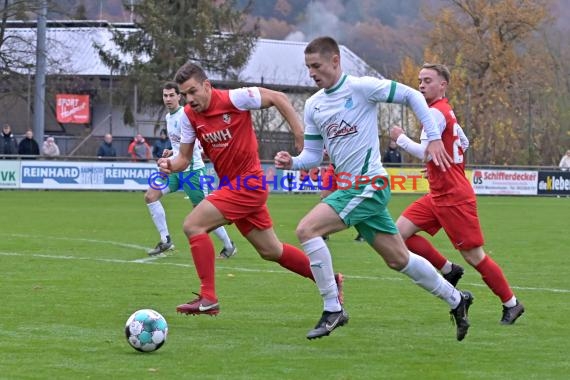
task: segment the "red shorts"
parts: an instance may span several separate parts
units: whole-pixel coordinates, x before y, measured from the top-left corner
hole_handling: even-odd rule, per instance
[[[209,194],[206,199],[214,205],[226,219],[234,223],[242,235],[245,236],[254,229],[263,230],[273,227],[272,222],[266,203],[268,196],[268,185],[264,187],[260,176],[250,176],[246,183],[243,177],[234,179],[226,186],[221,186]]]
[[[334,167],[331,163],[327,168],[322,177],[322,181],[321,185],[323,190],[332,192],[337,190],[338,188],[335,174]]]
[[[429,194],[416,201],[406,208],[402,215],[424,231],[433,236],[442,228],[443,228],[454,247],[459,250],[468,250],[474,248],[484,246],[484,240],[478,217],[476,202],[474,201],[452,206],[435,206]]]

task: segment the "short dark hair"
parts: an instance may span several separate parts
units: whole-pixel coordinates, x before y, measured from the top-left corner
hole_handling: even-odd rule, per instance
[[[174,89],[177,95],[178,93],[179,95],[179,88],[178,84],[172,81],[166,81],[163,86],[163,90],[167,90]]]
[[[448,84],[450,83],[451,76],[450,71],[447,66],[443,65],[444,64],[428,63],[424,63],[422,67],[424,69],[430,69],[436,71],[439,76],[443,77]]]
[[[181,66],[178,70],[175,75],[174,80],[177,84],[181,84],[194,77],[197,81],[202,82],[208,79],[207,75],[201,67],[191,62],[188,62]]]
[[[338,44],[334,38],[326,36],[322,36],[324,37],[319,37],[312,40],[306,47],[304,51],[304,54],[334,55],[335,54],[340,56],[340,49]]]

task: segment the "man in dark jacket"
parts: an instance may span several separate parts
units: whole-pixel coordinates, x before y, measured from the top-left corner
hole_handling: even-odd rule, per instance
[[[0,144],[0,155],[18,155],[18,147],[16,139],[12,133],[11,126],[7,123],[3,126],[2,134]]]
[[[393,164],[400,164],[402,163],[402,159],[401,154],[397,145],[395,141],[391,140],[389,144],[389,148],[386,152],[382,160],[382,163]],[[393,165],[396,166],[400,166],[398,165]]]
[[[172,146],[167,134],[167,131],[163,128],[160,133],[160,138],[154,143],[153,150],[153,156],[158,159],[159,158],[163,157],[163,153],[165,149],[170,150],[172,150]]]
[[[39,145],[33,137],[33,130],[27,130],[24,138],[20,142],[18,146],[18,154],[26,156],[37,156],[40,154]],[[33,157],[25,157],[25,159],[33,159]]]
[[[112,136],[111,134],[107,134],[104,136],[104,140],[99,147],[97,151],[97,155],[98,159],[107,160],[112,160],[117,156],[115,148],[112,145]]]

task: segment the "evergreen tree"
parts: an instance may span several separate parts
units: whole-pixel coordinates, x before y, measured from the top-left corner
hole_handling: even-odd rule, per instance
[[[247,62],[257,36],[257,28],[246,30],[245,19],[249,5],[242,9],[236,8],[235,1],[189,0],[141,0],[133,2],[128,0],[123,3],[127,10],[133,11],[135,28],[131,30],[111,28],[114,42],[123,56],[129,56],[130,60],[123,60],[116,51],[107,50],[102,45],[96,46],[104,63],[112,69],[114,74],[124,76],[125,80],[121,81],[120,92],[116,98],[129,102],[136,83],[137,108],[157,106],[162,107],[161,97],[157,94],[164,81],[172,79],[176,71],[181,65],[190,60],[199,64],[209,72],[219,74],[230,80],[234,73]]]

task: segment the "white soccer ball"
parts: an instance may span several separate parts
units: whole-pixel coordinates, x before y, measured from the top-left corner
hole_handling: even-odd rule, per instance
[[[125,328],[126,337],[129,344],[135,349],[142,352],[151,352],[157,350],[165,344],[168,332],[168,326],[164,317],[156,311],[151,309],[142,309],[133,313],[127,320]]]

